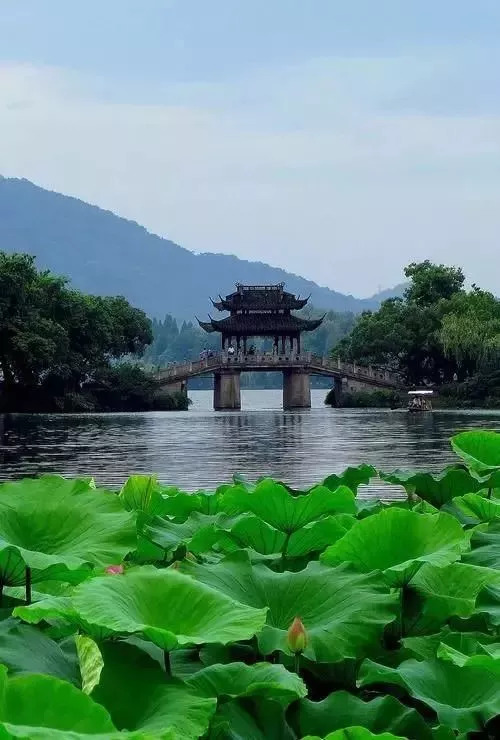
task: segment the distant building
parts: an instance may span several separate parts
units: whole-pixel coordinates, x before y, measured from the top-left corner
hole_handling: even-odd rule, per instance
[[[201,328],[210,333],[218,331],[221,335],[222,349],[235,345],[238,350],[243,349],[246,355],[249,338],[274,338],[274,351],[283,355],[287,352],[301,354],[301,332],[314,330],[320,326],[324,317],[313,320],[304,319],[293,314],[292,311],[301,309],[307,304],[308,298],[302,299],[284,290],[284,283],[274,285],[250,285],[236,284],[236,291],[217,301],[212,301],[214,307],[221,311],[226,311],[231,314],[225,318],[218,320],[212,318],[207,322],[198,321]]]

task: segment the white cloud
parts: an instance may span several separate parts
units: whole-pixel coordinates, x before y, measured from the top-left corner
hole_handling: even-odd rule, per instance
[[[325,59],[219,85],[189,85],[147,92],[140,97],[122,89],[110,98],[103,94],[110,81],[93,81],[62,70],[13,65],[0,67],[0,173],[29,178],[44,186],[88,200],[137,221],[195,251],[224,251],[282,266],[345,292],[363,295],[401,280],[401,267],[413,259],[427,258],[464,265],[472,280],[496,290],[494,263],[500,267],[496,238],[500,225],[500,115],[450,116],[398,112],[385,103],[440,67],[438,60],[394,59]]]

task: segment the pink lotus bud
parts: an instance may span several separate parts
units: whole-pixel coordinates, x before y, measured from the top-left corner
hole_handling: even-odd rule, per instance
[[[124,572],[124,566],[121,564],[117,564],[115,565],[111,565],[105,568],[105,572],[108,574],[115,575],[123,574]]]
[[[295,617],[287,633],[287,644],[290,650],[294,653],[302,653],[307,646],[308,638],[307,632],[300,618]]]

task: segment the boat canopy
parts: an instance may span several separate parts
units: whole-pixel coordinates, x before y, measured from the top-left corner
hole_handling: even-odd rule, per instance
[[[408,391],[408,395],[411,396],[429,396],[434,394],[434,390],[429,390],[425,389],[427,390],[416,390]]]

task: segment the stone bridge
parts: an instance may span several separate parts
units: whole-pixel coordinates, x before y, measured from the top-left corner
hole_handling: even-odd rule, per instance
[[[354,363],[346,363],[336,358],[318,356],[311,353],[303,353],[289,356],[269,353],[246,354],[239,352],[232,354],[225,351],[200,360],[173,365],[159,370],[156,376],[160,387],[166,389],[187,391],[188,379],[209,374],[214,374],[214,410],[241,409],[240,372],[270,371],[281,371],[283,375],[283,409],[311,408],[310,376],[315,375],[331,377],[339,399],[342,391],[379,388],[392,389],[402,389],[403,384],[400,376],[383,368],[374,366],[361,366]]]

